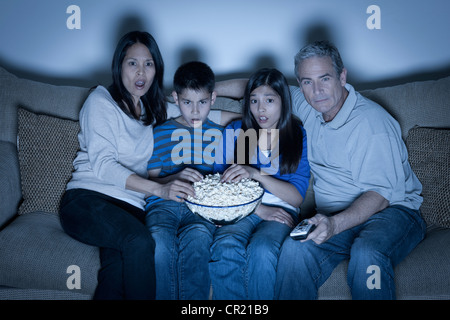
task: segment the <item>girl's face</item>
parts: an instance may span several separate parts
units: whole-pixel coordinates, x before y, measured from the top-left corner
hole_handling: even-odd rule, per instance
[[[129,47],[122,63],[122,70],[121,75],[123,84],[130,94],[132,95],[135,105],[137,105],[141,97],[147,93],[154,79],[156,71],[153,58],[146,46],[140,43],[136,43]]]
[[[265,85],[255,88],[250,94],[250,110],[253,116],[259,125],[263,129],[273,129],[277,128],[277,125],[281,115],[281,111],[282,107],[281,102],[281,98],[276,91],[269,86]]]

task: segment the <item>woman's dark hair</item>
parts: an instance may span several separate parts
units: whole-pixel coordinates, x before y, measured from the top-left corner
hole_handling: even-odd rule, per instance
[[[113,82],[107,89],[124,113],[139,121],[140,117],[131,106],[133,106],[133,100],[131,95],[125,87],[122,81],[122,64],[128,49],[136,43],[140,43],[146,46],[152,56],[155,66],[155,76],[151,85],[147,93],[140,98],[144,107],[146,116],[143,121],[145,125],[159,124],[165,121],[167,117],[166,106],[166,100],[163,89],[164,63],[158,46],[154,38],[147,32],[133,31],[124,35],[119,41],[115,50],[112,63],[112,74]]]
[[[303,132],[301,128],[302,124],[300,120],[292,114],[292,107],[291,96],[288,83],[286,79],[282,73],[276,69],[264,68],[254,73],[250,78],[247,84],[244,95],[243,104],[243,111],[242,126],[243,132],[249,129],[254,129],[258,135],[260,127],[251,112],[250,105],[250,96],[252,91],[261,86],[269,86],[281,97],[281,111],[280,118],[277,124],[277,128],[279,131],[279,153],[281,162],[280,165],[280,174],[292,173],[297,170],[302,155],[303,143]],[[246,155],[249,155],[248,149],[248,144],[246,144]],[[250,159],[245,158],[248,165]]]

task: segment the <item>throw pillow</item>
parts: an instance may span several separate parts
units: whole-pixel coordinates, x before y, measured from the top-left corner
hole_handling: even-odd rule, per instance
[[[37,211],[44,211],[52,213],[58,213],[60,200],[73,169],[73,161],[79,146],[77,136],[79,129],[79,122],[45,115],[39,115],[19,107],[18,112],[18,150],[23,200],[19,208],[18,214]]]
[[[433,224],[444,227],[450,227],[450,130],[446,129],[415,127],[410,130],[406,140],[408,148],[410,164],[413,170],[422,184],[423,188],[422,194],[424,199],[421,208],[422,215],[427,224]]]

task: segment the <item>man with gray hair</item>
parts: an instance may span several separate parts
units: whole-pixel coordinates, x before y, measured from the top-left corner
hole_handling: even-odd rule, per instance
[[[425,225],[419,210],[422,200],[421,194],[422,186],[409,165],[407,151],[401,136],[399,124],[382,107],[358,93],[346,82],[347,72],[336,47],[329,42],[321,41],[306,46],[295,56],[295,74],[300,87],[291,87],[294,111],[302,120],[308,136],[308,157],[314,178],[314,187],[317,213],[307,222],[316,226],[305,240],[294,240],[288,236],[284,242],[279,261],[275,297],[279,299],[315,299],[319,288],[342,260],[349,259],[348,280],[353,299],[395,299],[394,268],[424,237]]]

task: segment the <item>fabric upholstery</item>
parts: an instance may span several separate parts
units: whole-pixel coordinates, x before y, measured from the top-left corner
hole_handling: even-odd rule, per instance
[[[79,129],[79,122],[61,119],[45,115],[39,115],[19,107],[18,112],[18,148],[21,178],[23,201],[19,209],[19,214],[41,210],[47,212],[58,213],[60,200],[66,185],[71,176],[73,166],[72,164],[79,146],[77,136]]]
[[[100,267],[98,248],[86,245],[68,236],[61,227],[56,208],[72,168],[72,161],[78,146],[76,137],[78,114],[89,92],[89,88],[52,85],[17,77],[0,67],[0,274],[0,299],[83,299],[92,297],[97,283],[97,273]],[[450,299],[449,266],[450,256],[450,228],[436,227],[442,216],[433,216],[431,207],[449,213],[448,207],[437,206],[449,199],[448,180],[444,186],[436,187],[449,174],[434,175],[439,165],[450,167],[444,162],[428,167],[430,153],[439,153],[443,149],[441,132],[412,131],[408,143],[418,150],[410,150],[412,167],[424,185],[424,204],[422,210],[426,218],[435,225],[430,227],[426,237],[410,255],[395,268],[395,279],[399,299]],[[400,123],[405,140],[410,129],[416,126],[442,128],[450,128],[450,76],[436,81],[415,82],[396,86],[366,90],[360,93],[384,106]],[[347,299],[351,298],[346,278],[347,264],[346,260],[334,270],[331,276],[319,290],[319,299]],[[69,276],[66,269],[72,265],[80,266],[81,273],[81,289],[68,289],[66,283]],[[241,108],[239,100],[219,98],[213,108],[240,112]],[[11,223],[7,223],[16,213],[21,193],[21,181],[26,187],[23,194],[24,202],[20,209],[23,214],[16,217]],[[305,212],[314,207],[313,191],[309,189],[303,208]],[[62,146],[70,135],[76,145]],[[56,158],[45,158],[44,152],[53,154]],[[433,173],[434,180],[427,181],[429,172]],[[423,144],[433,138],[432,147]],[[16,147],[19,126],[19,151]],[[64,160],[57,157],[64,153]],[[26,162],[30,168],[23,168]],[[19,152],[22,159],[19,164]],[[19,111],[19,106],[26,110]],[[22,121],[18,122],[18,114]]]
[[[92,294],[81,294],[73,291],[69,291],[34,289],[23,289],[4,287],[0,287],[0,300],[88,300],[92,299]]]
[[[79,113],[84,101],[89,93],[90,88],[85,88],[73,86],[58,86],[31,80],[18,78],[10,73],[6,70],[0,67],[0,129],[0,139],[16,144],[17,126],[17,107],[22,106],[33,112],[40,114],[45,114],[65,119],[78,120]]]
[[[422,215],[427,224],[434,224],[445,227],[450,228],[450,129],[423,128],[419,127],[410,130],[407,140],[410,164],[413,170],[422,184],[423,188],[422,194],[424,198],[421,208]]]
[[[0,202],[1,206],[0,215],[0,227],[12,218],[16,214],[18,205],[21,198],[20,175],[16,146],[10,142],[0,141]]]
[[[446,228],[436,227],[433,226],[428,229],[425,239],[394,269],[395,273],[395,280],[397,295],[397,299],[439,299],[446,300],[450,299],[450,279],[449,275],[450,271],[450,252],[448,244],[450,243],[450,230]]]
[[[35,212],[19,216],[13,222],[0,232],[0,285],[5,286],[23,288],[68,291],[67,280],[72,273],[67,273],[67,268],[72,265],[79,265],[81,278],[81,288],[71,290],[84,294],[93,295],[97,282],[97,273],[100,267],[99,249],[82,243],[72,238],[64,232],[60,224],[59,216],[53,214],[41,212]]]
[[[450,277],[448,276],[450,269],[449,263],[450,259],[450,250],[448,250],[448,243],[450,243],[450,230],[443,228],[435,227],[431,227],[427,233],[426,239],[419,244],[401,263],[394,268],[397,299],[407,300],[428,299],[450,299]],[[319,298],[331,300],[351,299],[351,293],[347,281],[347,277],[348,259],[339,264],[325,283],[319,289]]]
[[[450,100],[450,77],[446,77],[441,79],[435,80],[415,82],[394,86],[361,91],[364,96],[378,103],[382,106],[399,122],[402,132],[402,136],[405,140],[410,129],[416,126],[427,127],[449,128],[450,113],[450,109],[448,104]]]

